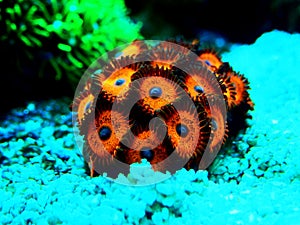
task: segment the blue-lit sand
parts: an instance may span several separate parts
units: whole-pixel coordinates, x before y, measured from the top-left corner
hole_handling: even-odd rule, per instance
[[[235,70],[243,72],[249,80],[252,88],[250,94],[256,108],[251,114],[253,119],[249,121],[251,125],[243,135],[239,135],[229,149],[220,153],[209,171],[201,171],[197,172],[182,170],[166,181],[153,185],[141,187],[126,186],[112,182],[102,177],[90,178],[85,172],[83,159],[79,150],[75,146],[67,100],[45,102],[40,104],[32,103],[25,109],[14,110],[0,128],[0,224],[192,224],[300,224],[300,80],[299,76],[300,66],[300,34],[294,35],[275,31],[264,35],[252,45],[233,46],[231,51],[223,55],[223,61],[229,61]],[[133,175],[137,183],[141,178],[137,175]]]

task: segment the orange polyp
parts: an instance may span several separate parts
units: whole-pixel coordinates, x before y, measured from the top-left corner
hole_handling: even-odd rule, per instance
[[[91,112],[85,119],[81,127],[81,133],[85,134],[86,146],[83,151],[83,154],[93,156],[90,160],[90,162],[95,163],[95,160],[103,166],[108,166],[112,161],[115,154],[116,149],[120,146],[120,139],[127,131],[128,123],[123,115],[119,112],[114,112],[113,115],[113,120],[112,120],[110,107],[107,105],[103,105],[101,109]],[[99,136],[99,132],[103,127],[107,127],[111,132],[111,133],[107,139],[101,139]]]
[[[98,130],[96,129],[95,128],[93,124],[89,124],[87,132],[88,132],[86,137],[85,138],[87,142],[87,147],[83,150],[89,152],[93,152],[96,156],[97,158],[101,159],[101,164],[104,165],[109,165],[112,160],[113,149],[117,147],[118,146],[118,142],[114,139],[109,141],[110,142],[103,143],[100,139],[98,134]],[[90,162],[94,162],[92,158],[91,158]],[[110,145],[115,141],[114,145]],[[104,148],[109,145],[109,148]]]
[[[222,106],[222,100],[217,97],[213,96],[209,96],[212,98],[209,102],[212,102],[212,104],[208,106],[210,107],[210,112],[208,116],[210,119],[210,124],[212,135],[212,136],[208,144],[209,148],[209,149],[205,151],[203,156],[200,162],[199,168],[202,169],[206,169],[212,162],[215,157],[218,153],[221,147],[225,142],[228,134],[227,123],[225,116],[226,116],[226,112],[222,110],[224,110]]]
[[[236,74],[232,74],[230,77],[230,81],[234,84],[236,90],[235,105],[239,105],[242,102],[246,100],[245,97],[247,97],[247,90],[249,89],[248,85],[248,81],[241,75]]]
[[[111,76],[106,79],[103,83],[102,88],[102,90],[107,92],[114,96],[118,96],[122,91],[126,91],[128,87],[130,82],[131,82],[131,75],[137,71],[131,68],[123,68],[111,74]],[[124,84],[122,85],[116,85],[116,83],[118,79],[124,79]]]
[[[221,86],[223,94],[225,98],[228,108],[230,109],[236,105],[236,98],[237,94],[235,85],[231,82],[231,76],[226,73],[227,74],[219,75],[218,78],[219,82]]]
[[[181,46],[175,44],[171,44],[168,42],[164,42],[162,43],[161,43],[150,51],[147,56],[151,61],[151,65],[155,68],[157,65],[160,69],[161,68],[171,69],[183,56],[188,50],[189,49],[184,48]]]
[[[145,159],[153,165],[159,163],[168,157],[169,153],[167,152],[171,151],[165,146],[164,142],[158,139],[158,135],[153,129],[145,130],[141,127],[140,127],[136,129],[138,133],[135,137],[127,138],[126,143],[124,142],[122,143],[126,145],[126,150],[125,148],[122,152],[123,158],[124,156],[125,163],[130,164],[137,162],[141,162],[143,158],[141,154],[143,149],[148,148],[151,152],[152,150],[153,157],[149,159]],[[153,169],[163,171],[164,168],[154,165]],[[131,146],[127,146],[128,143]]]
[[[147,77],[141,85],[140,88],[140,94],[143,101],[142,101],[144,105],[148,105],[152,110],[154,113],[154,111],[159,109],[163,106],[170,103],[180,96],[178,96],[178,92],[177,90],[174,82],[164,79],[166,78],[156,77]],[[161,88],[162,92],[162,93],[161,97],[157,98],[153,98],[149,96],[149,92],[153,87],[157,87]]]
[[[222,64],[222,62],[220,58],[215,52],[207,50],[208,51],[203,51],[203,52],[199,54],[199,59],[205,62],[210,70],[213,72],[217,72],[216,71]]]
[[[177,126],[183,126],[183,125],[187,127],[189,131],[197,137],[199,137],[199,128],[197,124],[198,120],[199,119],[188,112],[184,111],[178,113],[184,117],[181,120],[179,117],[175,118],[173,118],[169,121],[166,123],[168,128],[168,135],[170,136],[172,144],[174,147],[178,155],[183,158],[189,158],[196,154],[195,149],[196,148],[192,145],[194,144],[193,137],[192,135],[188,135],[185,137],[180,137],[176,130]],[[197,145],[197,150],[199,150]]]
[[[73,104],[73,111],[74,109],[77,113],[77,120],[79,124],[80,125],[81,125],[81,121],[84,119],[85,115],[86,114],[91,112],[90,107],[92,107],[93,102],[95,98],[94,95],[89,92],[89,91],[86,90],[81,93],[81,94],[75,101]]]
[[[131,44],[124,49],[122,51],[119,57],[116,58],[122,58],[120,57],[124,56],[122,57],[127,56],[137,55],[148,49],[147,45],[142,41],[138,41],[138,40],[131,43]]]
[[[142,105],[147,107],[147,111],[153,114],[155,110],[159,110],[163,106],[170,103],[180,97],[180,95],[184,90],[180,85],[180,81],[175,79],[175,78],[170,72],[170,70],[163,68],[155,67],[157,68],[149,67],[145,68],[134,75],[132,80],[134,83],[132,89],[138,90],[139,98],[141,99]],[[152,88],[159,88],[161,91],[161,96],[154,98],[150,96],[150,92]]]
[[[120,59],[114,60],[107,66],[105,68],[102,73],[94,76],[95,82],[99,83],[99,89],[104,92],[113,99],[117,97],[120,99],[124,99],[130,83],[132,75],[137,72],[142,65],[142,63],[135,63],[132,57],[127,56],[125,57],[121,57]]]
[[[183,159],[187,159],[201,155],[207,144],[209,139],[206,134],[207,128],[208,123],[206,122],[207,118],[205,113],[204,115],[204,108],[194,108],[188,105],[189,103],[183,100],[177,107],[170,105],[163,107],[159,114],[164,120],[168,129],[167,130],[168,136],[175,151],[179,157]],[[184,126],[185,134],[178,133],[178,126]]]
[[[213,73],[203,66],[196,66],[191,68],[189,73],[186,77],[184,82],[187,88],[187,92],[191,95],[191,97],[195,99],[200,93],[195,90],[195,86],[199,86],[203,89],[204,93],[209,94],[218,93],[219,87],[219,85]]]

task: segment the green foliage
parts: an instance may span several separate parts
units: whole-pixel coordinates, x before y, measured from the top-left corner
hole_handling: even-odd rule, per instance
[[[70,81],[75,82],[79,79],[89,65],[102,54],[107,51],[111,50],[121,44],[127,43],[138,38],[142,38],[139,32],[142,24],[132,22],[127,15],[127,11],[124,0],[17,0],[13,1],[7,0],[0,0],[0,44],[1,54],[5,54],[7,62],[1,62],[18,73],[29,73],[32,77],[36,74],[40,77],[55,77],[56,81],[66,76]]]

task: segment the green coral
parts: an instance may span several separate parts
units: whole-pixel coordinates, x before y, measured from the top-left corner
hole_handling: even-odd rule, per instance
[[[11,69],[18,73],[29,73],[31,76],[36,74],[40,77],[49,76],[59,80],[66,75],[69,80],[77,82],[87,67],[102,54],[122,44],[127,43],[133,40],[142,38],[139,32],[141,27],[141,23],[134,23],[127,15],[127,11],[124,0],[64,0],[60,1],[56,0],[18,0],[14,1],[4,0],[0,0],[0,47],[5,55],[7,63],[2,63]]]

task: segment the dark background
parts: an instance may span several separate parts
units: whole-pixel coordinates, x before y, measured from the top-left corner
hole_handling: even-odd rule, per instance
[[[251,43],[264,32],[275,29],[284,30],[290,32],[299,32],[300,28],[300,0],[253,0],[249,1],[235,0],[154,0],[150,1],[130,0],[125,0],[127,6],[131,11],[130,16],[135,19],[143,22],[142,34],[147,38],[154,38],[168,36],[182,35],[186,38],[193,38],[197,37],[204,31],[210,31],[225,38],[229,42]]]
[[[178,36],[188,40],[205,36],[209,39],[221,37],[229,43],[253,43],[262,33],[276,29],[287,31],[292,33],[300,31],[300,0],[263,0],[239,1],[233,0],[229,1],[215,0],[154,0],[150,1],[132,0],[124,0],[133,21],[141,21],[143,25],[141,32],[145,39],[164,39],[178,37]],[[65,78],[58,81],[48,77],[37,77],[30,72],[32,68],[24,68],[26,76],[13,73],[15,65],[13,60],[6,62],[5,57],[12,52],[2,52],[0,48],[2,68],[12,68],[0,70],[1,75],[0,84],[0,94],[1,98],[0,103],[1,108],[0,115],[4,115],[12,108],[25,105],[27,101],[38,100],[67,96],[73,99],[75,84],[71,85]],[[17,48],[15,54],[17,58],[23,50]],[[39,62],[28,62],[29,65],[39,66]]]

